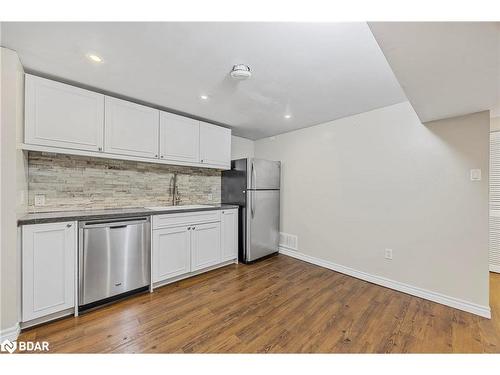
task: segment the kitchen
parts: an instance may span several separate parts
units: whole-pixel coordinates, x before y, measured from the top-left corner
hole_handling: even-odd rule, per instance
[[[470,56],[474,45],[474,63],[481,65],[499,33],[494,23],[407,23],[361,22],[314,24],[296,23],[78,22],[70,23],[2,22],[2,94],[2,138],[2,283],[2,342],[48,342],[49,353],[339,353],[496,351],[500,343],[495,317],[500,305],[490,294],[500,286],[498,275],[488,271],[489,111],[493,102],[487,94],[465,110],[459,104],[471,100],[463,88],[454,90],[457,97],[447,103],[433,82],[419,79],[414,65],[400,56],[411,36],[419,47],[420,69],[439,45],[450,46],[431,67],[440,70],[448,87],[467,86],[465,74],[479,80],[492,73],[462,66],[453,55]],[[475,46],[472,31],[493,43]],[[458,46],[448,42],[458,35],[470,42]],[[450,62],[459,66],[446,77]]]

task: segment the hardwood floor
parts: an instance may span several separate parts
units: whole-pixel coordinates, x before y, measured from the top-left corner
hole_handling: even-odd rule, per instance
[[[490,320],[366,282],[285,256],[280,255],[252,265],[232,265],[157,289],[153,294],[143,294],[77,317],[71,317],[23,332],[18,340],[42,340],[50,342],[50,352],[123,353],[147,352],[246,353],[275,352],[282,353],[422,353],[467,353],[500,352],[500,274],[491,274],[491,298],[492,316]]]

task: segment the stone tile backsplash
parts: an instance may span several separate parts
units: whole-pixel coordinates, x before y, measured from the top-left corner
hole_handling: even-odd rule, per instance
[[[38,212],[89,209],[116,208],[172,205],[170,186],[174,172],[178,173],[178,188],[181,204],[220,204],[221,188],[221,170],[179,166],[77,156],[36,152],[28,152],[28,184],[29,212]],[[45,195],[45,205],[34,207],[35,195]]]

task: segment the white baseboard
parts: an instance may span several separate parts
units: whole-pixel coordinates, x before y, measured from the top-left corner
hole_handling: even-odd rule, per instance
[[[304,254],[298,251],[291,250],[283,247],[279,247],[280,254],[286,255],[300,260],[342,273],[356,278],[376,284],[428,300],[458,309],[490,319],[491,319],[491,310],[489,306],[484,306],[424,289],[396,281],[383,277],[374,275],[328,261],[324,260]]]
[[[500,273],[500,266],[496,265],[489,264],[489,269],[491,272]]]
[[[17,340],[18,337],[20,333],[20,327],[19,323],[16,323],[16,325],[12,327],[0,331],[0,342],[2,342],[5,340],[13,341]]]

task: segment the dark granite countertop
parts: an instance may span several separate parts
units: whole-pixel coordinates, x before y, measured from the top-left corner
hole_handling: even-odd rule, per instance
[[[131,217],[144,216],[185,212],[204,211],[230,209],[239,207],[235,205],[223,205],[208,205],[202,208],[180,209],[156,210],[152,210],[144,207],[134,208],[107,209],[93,210],[62,211],[52,212],[29,213],[19,217],[17,221],[18,225],[36,224],[56,222],[67,221],[76,221],[100,219],[105,219]]]

